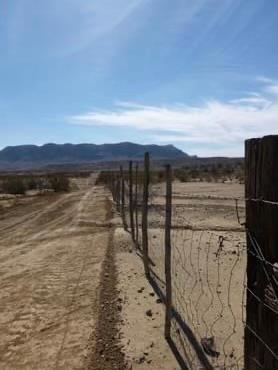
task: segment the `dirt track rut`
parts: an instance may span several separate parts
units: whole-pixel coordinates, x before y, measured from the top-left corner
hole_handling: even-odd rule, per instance
[[[58,196],[42,197],[28,204],[6,212],[0,220],[0,280],[1,284],[0,295],[0,368],[36,369],[83,368],[86,362],[88,340],[95,326],[98,308],[98,289],[101,269],[109,239],[109,228],[96,226],[107,219],[106,194],[103,188],[94,186],[95,178],[91,176],[90,180],[85,179],[80,191]]]

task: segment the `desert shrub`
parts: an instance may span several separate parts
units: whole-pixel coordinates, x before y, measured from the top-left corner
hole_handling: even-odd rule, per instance
[[[3,180],[2,186],[2,190],[4,193],[11,194],[25,194],[26,188],[25,183],[23,178],[14,176],[15,177],[9,177]]]
[[[223,162],[218,162],[215,159],[215,162],[205,163],[194,163],[183,166],[179,168],[173,168],[173,178],[183,182],[197,181],[208,182],[224,182],[228,180],[231,181],[235,180],[241,183],[244,183],[244,164],[242,160],[235,161],[231,161],[227,163]],[[112,177],[121,175],[118,170],[114,171],[110,171],[102,171],[99,175],[97,181],[96,180],[97,185],[107,185],[111,184]],[[151,168],[150,173],[150,184],[160,183],[165,181],[165,169]],[[143,185],[144,173],[141,167],[138,173],[138,181],[139,185]],[[127,168],[125,166],[124,175],[125,181],[128,181],[129,177]],[[135,170],[133,173],[135,184]]]
[[[111,180],[112,172],[110,171],[101,171],[98,176],[96,180],[96,185],[107,185],[110,181]]]
[[[190,177],[188,173],[188,170],[175,170],[174,173],[174,178],[178,179],[181,182],[188,182],[190,179]]]
[[[50,188],[54,190],[54,192],[66,192],[70,190],[70,182],[68,178],[62,175],[58,176],[51,176],[49,179],[49,184]]]
[[[165,180],[165,173],[163,171],[159,171],[157,175],[157,178],[159,182],[161,182]]]
[[[176,178],[182,182],[189,181],[221,182],[237,180],[241,183],[244,183],[244,165],[241,160],[237,162],[227,163],[217,163],[199,164],[188,166],[184,166],[180,169],[176,169],[174,173]]]
[[[44,177],[40,177],[36,179],[36,183],[37,189],[41,191],[47,188],[48,186],[49,188],[49,185],[47,179],[43,178]]]
[[[159,183],[164,182],[166,178],[165,177],[165,170],[152,170],[151,168],[150,173],[150,184],[155,184]],[[142,171],[143,172],[139,172],[139,183],[141,177],[141,182],[143,185],[144,181],[144,172]]]
[[[29,177],[25,179],[25,184],[26,190],[34,190],[38,188],[38,183],[37,179],[36,179],[33,177]]]

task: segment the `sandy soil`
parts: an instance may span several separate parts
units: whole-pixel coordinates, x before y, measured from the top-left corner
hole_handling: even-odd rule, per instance
[[[238,223],[244,221],[245,214],[243,193],[244,189],[242,185],[237,184],[189,183],[182,183],[174,182],[173,187],[173,217],[172,224],[178,228],[172,231],[172,271],[173,305],[184,321],[191,329],[202,348],[201,342],[213,337],[213,345],[207,352],[213,347],[217,354],[207,353],[210,362],[217,368],[243,368],[243,349],[245,289],[244,284],[246,265],[245,235],[243,227]],[[150,257],[154,264],[153,268],[155,279],[161,290],[165,293],[164,262],[164,233],[163,229],[165,212],[164,199],[165,187],[162,183],[152,187],[152,206],[150,211],[149,248]],[[178,323],[173,320],[172,336],[177,346],[184,357],[189,368],[201,368],[202,366],[196,354],[196,349],[183,333]],[[236,198],[238,203],[238,211],[236,207]]]
[[[95,175],[88,179],[74,180],[77,190],[68,194],[6,199],[1,201],[0,220],[0,369],[79,369],[88,368],[96,370],[129,369],[180,369],[177,361],[164,338],[164,307],[144,277],[142,260],[135,252],[129,234],[123,230],[119,215],[111,209],[110,195],[101,187],[94,186]],[[184,320],[191,328],[200,344],[203,339],[213,337],[218,357],[207,356],[215,367],[241,368],[243,345],[242,303],[244,299],[243,284],[246,260],[244,232],[237,218],[244,220],[243,186],[235,184],[174,183],[173,212],[173,225],[188,229],[175,228],[172,233],[172,258],[173,304]],[[157,283],[164,292],[164,185],[155,185],[152,190],[152,206],[150,210],[149,248]],[[181,328],[173,320],[172,337],[189,368],[201,368],[196,351],[183,334]],[[235,198],[238,199],[238,215],[235,206]]]
[[[141,259],[134,253],[130,253],[133,247],[129,235],[122,229],[120,217],[113,211],[110,195],[103,187],[94,186],[96,174],[88,179],[72,179],[76,191],[61,195],[52,194],[34,197],[3,197],[0,218],[0,331],[0,369],[81,369],[106,370],[131,368],[152,369],[177,369],[177,363],[163,337],[164,310],[162,304],[156,303],[156,298],[145,279]],[[153,319],[145,314],[150,308],[153,313]],[[145,293],[140,295],[137,291],[144,287]]]
[[[79,190],[75,192],[62,195],[43,196],[30,199],[19,199],[17,205],[2,211],[0,222],[0,277],[1,281],[0,300],[0,369],[83,368],[87,354],[89,338],[92,333],[97,317],[98,290],[101,267],[109,237],[109,229],[96,226],[96,222],[106,222],[106,195],[103,189],[94,186],[95,176],[81,180]]]
[[[136,253],[132,252],[132,242],[129,234],[125,232],[121,227],[115,230],[114,242],[118,252],[117,256],[118,276],[118,287],[120,294],[120,298],[123,303],[121,315],[123,321],[120,328],[121,340],[129,368],[141,370],[174,370],[179,369],[176,359],[170,349],[168,344],[164,338],[164,319],[165,313],[164,306],[158,298],[149,284],[145,277],[142,260]]]

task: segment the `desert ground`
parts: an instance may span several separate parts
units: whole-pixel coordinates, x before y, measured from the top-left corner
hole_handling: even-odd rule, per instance
[[[133,368],[147,369],[160,368],[160,363],[166,360],[167,369],[178,369],[176,361],[163,338],[163,308],[161,304],[157,304],[153,296],[141,297],[136,291],[143,286],[150,291],[145,280],[140,259],[134,254],[129,234],[123,231],[120,219],[113,208],[109,192],[101,186],[95,186],[96,174],[86,179],[73,179],[75,191],[66,194],[25,197],[2,196],[0,207],[0,328],[0,369],[123,369],[134,363]],[[147,309],[153,309],[156,316],[155,325],[146,315]],[[149,332],[149,343],[145,343],[144,336]],[[158,367],[153,366],[155,360]]]
[[[179,365],[163,336],[164,326],[164,306],[145,278],[142,262],[131,241],[130,234],[123,229],[121,219],[112,202],[110,193],[104,187],[95,185],[97,173],[88,178],[73,179],[75,191],[58,195],[53,194],[33,197],[11,197],[0,200],[0,331],[0,369],[7,369],[144,369],[180,369]],[[242,295],[245,266],[244,234],[238,222],[234,198],[238,199],[238,215],[244,220],[243,186],[235,184],[187,183],[174,182],[173,199],[173,226],[179,226],[172,231],[172,250],[173,303],[199,340],[213,336],[219,356],[209,358],[215,367],[226,365],[240,368],[242,357]],[[159,283],[164,290],[163,249],[164,184],[152,186],[150,216],[150,257],[155,263],[153,269],[161,279]],[[188,368],[201,367],[190,344],[173,321],[172,335],[177,347],[187,363]],[[219,249],[219,236],[224,238]]]
[[[1,331],[0,354],[0,368],[78,368],[83,361],[91,332],[96,320],[99,278],[106,245],[109,237],[109,229],[96,225],[107,221],[107,201],[101,190],[94,187],[95,175],[78,184],[79,190],[68,194],[43,196],[35,198],[18,199],[16,204],[1,213],[0,230],[1,295],[0,318]]]
[[[244,228],[242,224],[245,220],[244,193],[244,186],[236,183],[187,183],[173,182],[173,203],[171,243],[172,247],[172,283],[173,305],[183,320],[190,328],[199,344],[209,342],[213,337],[213,344],[206,349],[208,359],[214,368],[243,368],[243,343],[245,312],[245,293],[246,245]],[[149,220],[151,226],[149,232],[149,254],[153,264],[154,277],[161,290],[165,293],[164,264],[164,251],[161,247],[164,238],[165,184],[153,185],[151,192],[151,199],[152,205]],[[178,324],[173,319],[172,336],[179,350],[183,355],[189,368],[201,368],[202,364],[196,354],[196,348],[186,337]]]

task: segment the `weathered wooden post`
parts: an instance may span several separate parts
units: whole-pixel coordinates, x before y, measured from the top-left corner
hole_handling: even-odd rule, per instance
[[[148,278],[150,277],[149,268],[148,245],[148,208],[149,186],[149,181],[150,177],[149,170],[149,152],[145,153],[144,162],[144,179],[143,190],[142,211],[142,242],[143,258],[146,277]]]
[[[171,330],[171,322],[172,300],[172,294],[171,271],[171,230],[172,208],[172,170],[170,165],[166,165],[166,199],[165,222],[165,271],[166,293],[165,308],[166,312],[165,317],[165,338],[170,340]]]
[[[136,163],[135,176],[135,212],[135,238],[136,246],[138,247],[139,230],[138,219],[138,163]]]
[[[121,214],[123,222],[124,228],[126,227],[125,216],[125,184],[124,177],[123,168],[124,167],[120,166],[121,185]]]
[[[115,202],[115,176],[114,171],[111,171],[110,174],[110,184],[113,201]]]
[[[117,173],[117,178],[116,176],[117,182],[117,193],[116,191],[117,195],[117,200],[116,198],[117,204],[117,211],[120,212],[121,196],[121,184],[120,175],[121,174]]]
[[[134,219],[134,211],[133,192],[133,164],[131,160],[129,163],[129,205],[130,221],[130,225],[132,240],[135,241]]]
[[[277,278],[278,274],[278,203],[278,158],[278,135],[276,136],[267,136],[260,139],[251,139],[246,141],[245,146],[246,186],[245,184],[246,206],[247,260],[247,291],[245,337],[245,369],[278,369],[278,294]]]

